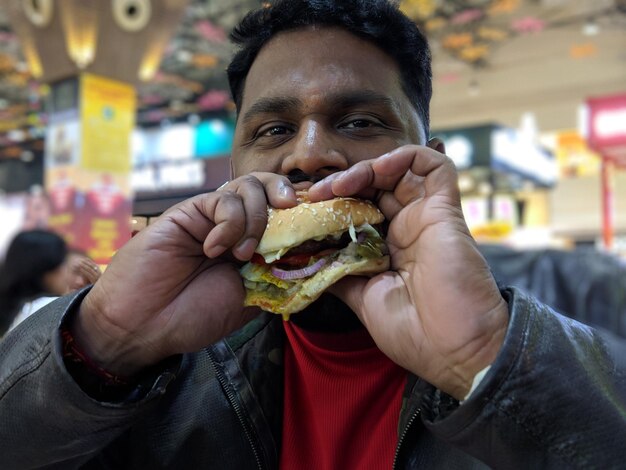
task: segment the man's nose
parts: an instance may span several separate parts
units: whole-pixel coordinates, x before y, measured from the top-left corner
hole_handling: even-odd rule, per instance
[[[288,174],[300,171],[307,175],[326,176],[335,172],[347,169],[349,164],[346,156],[338,146],[338,142],[332,130],[325,127],[323,123],[311,119],[299,128],[294,139],[291,153],[282,163],[282,174]]]

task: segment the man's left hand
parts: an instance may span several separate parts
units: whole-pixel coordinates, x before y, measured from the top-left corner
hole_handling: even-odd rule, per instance
[[[441,153],[429,147],[408,145],[375,159],[359,162],[348,170],[334,174],[313,186],[308,192],[312,201],[342,196],[376,197],[379,207],[389,222],[387,241],[391,257],[391,270],[371,278],[349,277],[334,285],[330,291],[346,303],[359,317],[381,350],[395,362],[458,399],[464,399],[477,373],[493,362],[502,344],[508,324],[508,309],[486,262],[480,253],[463,217],[456,170],[451,160]]]

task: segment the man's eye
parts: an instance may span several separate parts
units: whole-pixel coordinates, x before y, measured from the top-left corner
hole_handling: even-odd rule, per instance
[[[365,128],[370,127],[374,124],[370,121],[362,119],[359,119],[348,122],[341,127],[352,129],[359,128]]]
[[[273,126],[271,127],[261,131],[258,135],[265,136],[269,136],[286,135],[289,131],[288,127],[282,126]]]

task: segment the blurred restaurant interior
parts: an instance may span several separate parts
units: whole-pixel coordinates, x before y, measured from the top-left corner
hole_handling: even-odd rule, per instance
[[[403,0],[400,7],[422,27],[432,48],[434,93],[431,109],[431,134],[444,140],[448,154],[457,165],[464,212],[472,232],[497,273],[505,282],[514,282],[534,292],[571,315],[591,321],[596,303],[610,306],[613,317],[592,319],[626,336],[626,50],[626,0]],[[249,0],[4,0],[0,8],[0,260],[11,238],[21,230],[43,226],[55,230],[104,268],[116,250],[170,206],[197,193],[215,190],[229,178],[229,156],[236,118],[224,71],[233,52],[228,36],[233,27],[251,8],[271,7],[271,1]],[[573,292],[569,297],[555,295],[555,290]]]

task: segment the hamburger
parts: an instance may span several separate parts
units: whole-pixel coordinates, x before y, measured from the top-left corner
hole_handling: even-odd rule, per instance
[[[368,201],[351,198],[340,198],[312,203],[306,201],[299,194],[299,205],[288,209],[268,208],[268,220],[266,229],[252,258],[240,270],[246,291],[245,306],[257,306],[266,311],[282,315],[286,321],[292,313],[299,312],[320,297],[325,290],[340,279],[349,275],[371,275],[385,271],[389,268],[389,258],[387,248],[377,228],[385,219],[378,208]]]

